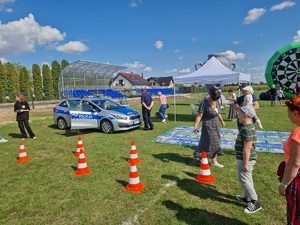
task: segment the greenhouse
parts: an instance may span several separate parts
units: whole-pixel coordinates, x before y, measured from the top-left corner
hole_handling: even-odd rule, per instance
[[[122,66],[93,62],[79,60],[65,67],[61,72],[59,79],[59,86],[60,94],[64,97],[71,97],[69,96],[77,97],[84,96],[82,95],[101,94],[105,90],[110,89],[110,81],[112,81],[113,77],[118,71],[126,69],[128,67]]]

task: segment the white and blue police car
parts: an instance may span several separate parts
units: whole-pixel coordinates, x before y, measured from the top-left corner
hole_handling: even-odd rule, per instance
[[[110,99],[105,98],[93,97],[85,97],[83,98],[70,98],[62,99],[56,106],[53,110],[54,114],[54,122],[59,129],[99,129],[105,133],[112,133],[115,131],[121,131],[130,130],[138,128],[142,125],[142,118],[139,112],[129,107],[124,106]]]

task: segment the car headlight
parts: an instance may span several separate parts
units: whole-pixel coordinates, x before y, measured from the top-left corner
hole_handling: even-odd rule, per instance
[[[128,117],[123,115],[117,114],[110,114],[117,119],[128,120]]]

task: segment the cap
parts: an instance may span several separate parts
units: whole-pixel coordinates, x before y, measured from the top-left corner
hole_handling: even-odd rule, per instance
[[[252,87],[251,86],[247,86],[241,89],[247,91],[249,91],[252,95],[254,92],[254,91]]]
[[[243,83],[241,83],[238,88],[237,90],[241,89],[247,86],[247,84]]]
[[[251,106],[242,106],[240,109],[251,118],[253,118],[256,114],[254,108]]]

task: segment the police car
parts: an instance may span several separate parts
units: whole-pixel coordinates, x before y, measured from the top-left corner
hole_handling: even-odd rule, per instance
[[[54,122],[59,129],[91,129],[95,128],[100,130],[105,133],[111,133],[115,131],[120,131],[129,130],[133,129],[138,128],[142,125],[142,117],[138,111],[122,105],[110,99],[95,97],[88,97],[84,98],[69,98],[61,100],[56,106],[53,110],[54,114]]]

